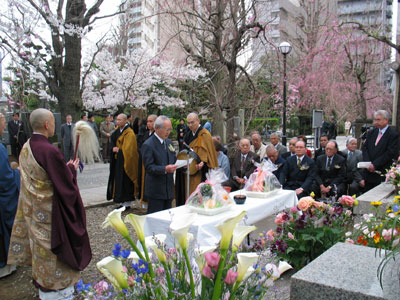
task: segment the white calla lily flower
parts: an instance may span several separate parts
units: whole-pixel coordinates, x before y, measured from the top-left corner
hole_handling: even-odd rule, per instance
[[[246,213],[246,211],[242,211],[241,213],[236,216],[232,217],[231,217],[220,223],[216,226],[214,227],[219,231],[221,235],[221,239],[220,246],[221,250],[226,250],[229,248],[230,242],[232,238],[233,232],[237,224],[239,223]]]
[[[171,232],[174,237],[175,238],[182,249],[185,250],[189,247],[188,246],[190,236],[190,234],[188,238],[188,230],[195,220],[198,214],[192,213],[188,214],[186,214],[182,216],[179,216],[179,218],[174,218],[170,225]],[[191,237],[193,238],[193,234]]]
[[[121,214],[125,209],[125,207],[121,207],[120,209],[116,209],[109,213],[106,218],[102,225],[102,228],[105,228],[109,226],[113,227],[116,231],[120,233],[124,238],[129,236],[129,232],[127,228],[125,223],[123,222],[121,218]]]
[[[166,235],[164,234],[158,234],[154,236],[149,236],[145,238],[145,244],[153,250],[160,262],[166,262],[167,260],[163,247],[164,244],[166,239]],[[159,247],[159,244],[161,244],[161,247]],[[155,242],[158,241],[158,244]]]
[[[235,252],[237,251],[243,240],[249,233],[257,229],[257,227],[253,226],[247,226],[237,225],[234,230],[233,232],[232,247],[232,251]]]
[[[246,274],[248,272],[249,268],[253,266],[257,261],[259,257],[260,256],[256,253],[239,253],[237,254],[238,264],[238,275],[237,282],[241,282],[245,278],[245,274],[246,275],[248,276],[246,278],[251,275],[251,273],[255,271],[253,267],[253,269],[250,274]]]
[[[136,232],[138,238],[141,243],[142,243],[145,241],[144,230],[144,225],[146,220],[146,216],[141,216],[133,214],[129,214],[125,217],[124,221],[127,223],[131,224]]]
[[[133,263],[138,263],[138,262],[140,258],[136,252],[135,251],[131,251],[129,257],[128,255],[128,259],[132,259]],[[144,251],[143,253],[142,251],[141,253],[144,258],[145,254]],[[152,256],[150,252],[149,257],[151,261],[151,259]]]
[[[123,270],[122,262],[120,260],[113,258],[115,257],[108,256],[103,259],[96,264],[96,265],[98,269],[113,285],[116,289],[124,289],[128,287],[127,278],[128,280],[128,275]]]
[[[287,271],[293,268],[292,266],[285,261],[280,261],[279,264],[278,268],[280,273],[281,274],[282,274]]]
[[[275,264],[269,263],[265,266],[265,268],[267,273],[269,273],[273,279],[274,280],[279,279],[281,274],[279,269]]]

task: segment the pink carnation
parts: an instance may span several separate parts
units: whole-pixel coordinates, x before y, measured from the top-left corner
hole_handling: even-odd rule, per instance
[[[275,233],[274,232],[271,228],[267,233],[266,236],[267,234],[267,241],[269,241],[269,242],[274,240]]]

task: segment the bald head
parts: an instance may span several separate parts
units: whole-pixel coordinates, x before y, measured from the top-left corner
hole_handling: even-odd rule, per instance
[[[33,130],[35,132],[41,133],[47,137],[51,137],[54,135],[55,123],[53,114],[49,110],[41,108],[34,110],[30,115],[30,123]]]
[[[49,110],[41,108],[34,110],[30,115],[30,122],[31,126],[34,131],[37,131],[42,129],[45,122],[46,121],[50,121],[53,115],[52,114]]]
[[[126,126],[127,120],[127,115],[122,113],[118,115],[116,119],[117,126],[120,128],[124,128],[125,124]]]
[[[200,120],[197,114],[195,113],[189,113],[187,117],[187,123],[190,130],[195,133],[199,127],[200,123]]]

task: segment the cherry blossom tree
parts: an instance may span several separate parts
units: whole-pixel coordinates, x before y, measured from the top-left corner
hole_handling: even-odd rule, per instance
[[[213,133],[222,135],[224,122],[228,121],[227,132],[228,139],[232,139],[233,133],[233,119],[239,108],[244,108],[250,111],[257,108],[260,100],[253,97],[256,89],[244,64],[238,62],[238,58],[246,52],[252,39],[256,38],[264,32],[265,25],[258,22],[256,4],[262,1],[254,0],[247,1],[225,0],[185,1],[179,0],[159,0],[158,5],[161,15],[169,17],[169,32],[174,41],[178,41],[189,59],[197,63],[206,70],[210,80],[206,83],[211,96],[209,109],[213,117]],[[241,77],[245,77],[252,88],[245,102],[236,97],[236,86]],[[226,119],[223,114],[223,110],[227,112]]]
[[[104,50],[97,55],[94,64],[95,66],[87,76],[85,88],[83,94],[83,99],[85,107],[91,109],[110,109],[117,108],[118,111],[123,111],[128,104],[137,107],[145,107],[147,103],[151,102],[161,108],[171,106],[182,107],[184,104],[180,96],[180,90],[176,86],[177,82],[188,80],[197,80],[205,76],[205,72],[201,69],[188,64],[184,65],[175,64],[171,61],[162,60],[160,55],[156,56],[149,55],[149,51],[139,49],[122,56],[113,56],[109,51]]]
[[[82,108],[81,94],[83,89],[83,83],[82,79],[85,75],[81,74],[82,40],[87,32],[91,29],[96,20],[114,15],[118,12],[105,16],[96,16],[104,0],[96,0],[90,8],[86,7],[85,0],[7,0],[7,6],[4,13],[0,14],[0,40],[2,47],[8,51],[14,60],[22,60],[32,68],[35,72],[40,73],[50,93],[57,98],[60,110],[63,117],[68,113],[78,115]]]

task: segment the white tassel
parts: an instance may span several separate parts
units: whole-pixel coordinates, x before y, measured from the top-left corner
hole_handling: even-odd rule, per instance
[[[95,160],[100,160],[99,153],[99,143],[94,131],[89,124],[85,121],[78,121],[75,125],[73,131],[73,142],[74,148],[76,144],[77,135],[80,135],[78,150],[78,156],[83,163],[87,163],[91,164],[95,162]]]

